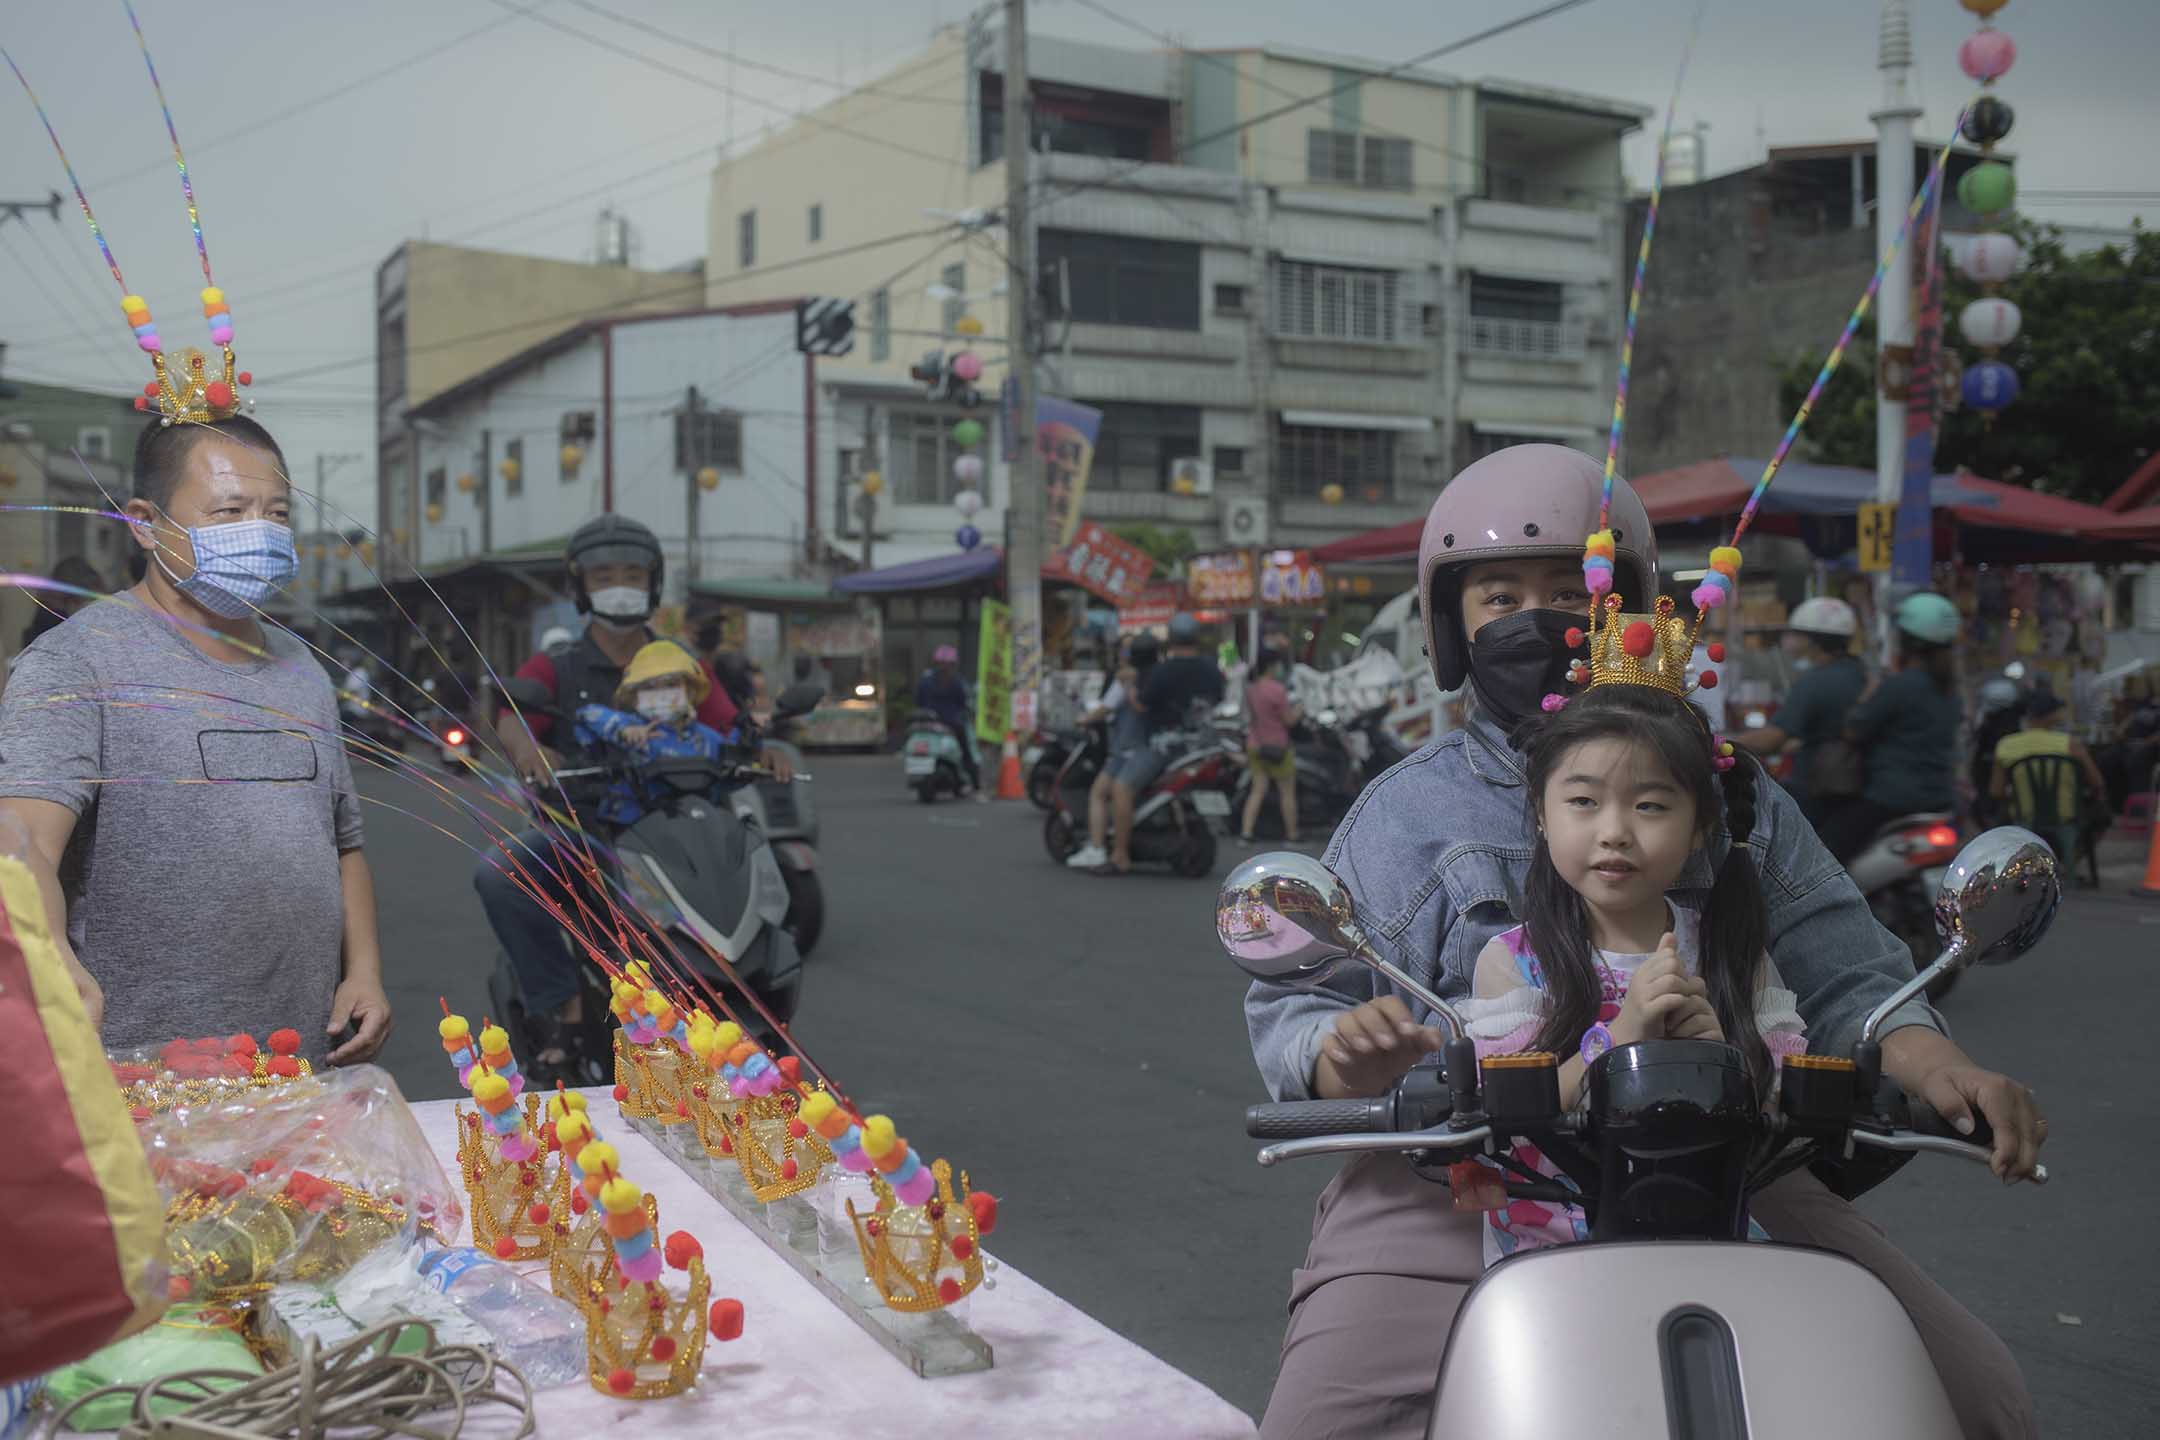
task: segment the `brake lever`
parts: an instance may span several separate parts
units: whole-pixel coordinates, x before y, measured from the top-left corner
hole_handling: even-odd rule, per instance
[[[1284,1161],[1317,1155],[1380,1151],[1402,1151],[1481,1148],[1492,1140],[1491,1126],[1480,1125],[1459,1131],[1443,1128],[1418,1131],[1370,1133],[1314,1137],[1278,1143],[1263,1148],[1256,1156],[1260,1165],[1270,1167]]]
[[[1988,1164],[1992,1157],[1991,1149],[1964,1141],[1900,1130],[1883,1133],[1855,1129],[1850,1132],[1852,1142],[1895,1151],[1937,1153],[1966,1159],[1981,1164]],[[2051,1177],[2046,1165],[2037,1165],[2031,1178],[2033,1184],[2045,1186]]]

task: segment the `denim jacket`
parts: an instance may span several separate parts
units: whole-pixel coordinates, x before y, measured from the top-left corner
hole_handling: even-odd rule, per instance
[[[1365,789],[1335,834],[1323,858],[1349,887],[1371,940],[1391,960],[1450,1000],[1470,994],[1476,959],[1487,942],[1519,920],[1532,846],[1523,764],[1490,719],[1473,710],[1466,728],[1450,733],[1394,767]],[[1877,923],[1851,878],[1824,848],[1785,790],[1760,776],[1754,848],[1768,913],[1771,953],[1787,984],[1796,992],[1813,1053],[1847,1055],[1871,1009],[1916,973],[1905,945]],[[1365,966],[1350,964],[1316,991],[1254,982],[1244,1002],[1250,1041],[1267,1089],[1279,1100],[1307,1099],[1320,1042],[1342,1010],[1378,996],[1386,982]],[[1691,856],[1672,893],[1678,903],[1700,910],[1731,840],[1720,828],[1707,849]],[[1937,1014],[1916,997],[1888,1019],[1883,1032],[1915,1024],[1944,1030]],[[1410,996],[1397,992],[1415,1016],[1424,1008]]]

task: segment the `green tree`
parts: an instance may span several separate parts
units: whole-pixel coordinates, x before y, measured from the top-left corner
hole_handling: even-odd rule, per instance
[[[2096,503],[2118,486],[2152,449],[2160,411],[2160,234],[2138,227],[2125,244],[2078,255],[2068,254],[2055,227],[2019,226],[2026,263],[1998,292],[2022,311],[2021,334],[1998,356],[2019,374],[2019,398],[1989,423],[1963,407],[1943,419],[1936,438],[1936,468],[1944,472],[1960,465],[1983,477],[2028,485],[2041,491]],[[1875,461],[1875,351],[1871,324],[1854,341],[1801,434],[1802,453],[1820,462],[1872,468]],[[1957,315],[1983,292],[1952,265],[1945,271],[1944,340],[1970,365],[1982,357],[1957,334]],[[1797,408],[1820,364],[1821,355],[1794,356],[1781,377],[1781,402],[1788,413]]]
[[[1197,551],[1197,543],[1192,531],[1182,528],[1167,529],[1144,523],[1136,523],[1112,528],[1112,533],[1148,555],[1154,563],[1156,578],[1167,578]]]

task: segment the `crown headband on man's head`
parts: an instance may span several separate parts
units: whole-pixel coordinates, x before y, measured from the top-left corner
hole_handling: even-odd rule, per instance
[[[149,355],[155,376],[135,402],[136,409],[148,412],[154,401],[164,424],[203,423],[229,418],[244,408],[238,390],[251,384],[251,373],[238,370],[231,344],[234,332],[230,308],[212,276],[191,179],[168,104],[132,4],[124,1],[168,130],[205,282],[200,297],[212,344],[221,352],[222,364],[213,368],[210,357],[192,347],[169,361],[146,300],[131,292],[43,105],[10,54],[0,51],[30,100],[61,161],[97,246],[122,295],[122,311],[140,349]]]

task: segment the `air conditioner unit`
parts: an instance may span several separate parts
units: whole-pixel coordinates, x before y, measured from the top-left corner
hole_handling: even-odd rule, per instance
[[[1172,493],[1181,496],[1211,496],[1213,491],[1213,472],[1211,463],[1199,457],[1186,457],[1173,460],[1170,477]]]
[[[1270,514],[1267,500],[1257,497],[1241,497],[1227,500],[1222,507],[1222,527],[1225,544],[1236,548],[1266,546],[1270,541]]]

